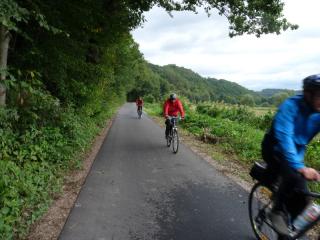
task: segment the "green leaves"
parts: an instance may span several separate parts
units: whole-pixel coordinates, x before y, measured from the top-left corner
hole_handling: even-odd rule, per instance
[[[0,3],[0,24],[4,26],[9,30],[19,31],[18,30],[17,23],[20,22],[27,22],[29,15],[29,11],[26,9],[21,7],[13,0],[1,0]]]
[[[294,30],[298,28],[298,25],[289,23],[282,14],[284,5],[283,1],[275,0],[266,1],[264,0],[248,0],[244,1],[236,0],[230,0],[210,1],[212,0],[195,1],[185,0],[184,3],[191,5],[203,5],[209,14],[213,8],[218,10],[220,15],[225,16],[228,20],[230,25],[229,28],[230,29],[229,36],[232,37],[245,34],[255,34],[258,38],[263,34],[274,33],[278,34],[289,29]]]
[[[20,31],[22,30],[17,26],[22,22],[27,23],[31,20],[29,19],[34,19],[39,25],[41,27],[53,33],[54,34],[62,33],[63,32],[59,29],[54,27],[48,24],[44,15],[32,9],[28,9],[24,7],[22,7],[14,0],[1,0],[0,3],[0,24],[6,27],[8,31],[13,31],[18,32],[24,36],[28,37],[28,33],[24,33]]]

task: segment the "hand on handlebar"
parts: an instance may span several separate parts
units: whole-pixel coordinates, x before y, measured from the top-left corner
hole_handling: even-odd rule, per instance
[[[320,181],[320,173],[316,170],[312,168],[304,167],[306,168],[302,168],[298,170],[307,180],[316,181]]]

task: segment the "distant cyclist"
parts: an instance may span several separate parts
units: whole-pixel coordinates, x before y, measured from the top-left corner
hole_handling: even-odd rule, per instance
[[[171,123],[169,117],[178,117],[179,112],[182,119],[184,119],[185,115],[185,114],[181,101],[178,99],[176,94],[175,93],[171,93],[169,98],[165,101],[163,108],[163,112],[165,119],[166,117],[165,125],[166,123],[165,137],[167,138],[171,127]]]
[[[142,114],[142,109],[144,104],[143,100],[141,96],[139,96],[136,100],[137,112],[139,113],[140,110],[141,112]]]
[[[309,199],[304,195],[300,191],[308,191],[307,186],[307,180],[320,180],[320,175],[314,168],[305,167],[304,158],[306,146],[320,130],[320,74],[306,77],[303,81],[303,94],[290,97],[281,104],[273,120],[271,128],[265,135],[262,145],[262,151],[263,159],[267,162],[269,173],[275,180],[277,175],[282,177],[282,181],[280,184],[274,207],[269,216],[272,223],[278,232],[287,235],[288,231],[287,222],[288,224],[287,213],[290,213],[292,220],[300,214],[305,207],[309,204]]]

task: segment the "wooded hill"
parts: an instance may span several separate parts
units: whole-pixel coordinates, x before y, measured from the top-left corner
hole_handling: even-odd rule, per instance
[[[213,78],[205,78],[196,73],[189,69],[183,67],[179,67],[175,65],[168,65],[161,67],[153,64],[149,64],[150,68],[162,78],[168,81],[169,85],[179,93],[187,97],[192,101],[216,101],[223,100],[229,102],[236,102],[236,99],[240,99],[240,97],[246,94],[250,94],[255,95],[255,93],[243,87],[236,83],[231,82],[226,80],[220,80]]]
[[[135,83],[140,86],[134,89],[134,91],[129,93],[128,98],[129,101],[134,100],[137,95],[141,95],[148,101],[152,101],[159,100],[166,97],[171,92],[176,92],[178,95],[187,97],[192,102],[215,101],[221,101],[232,104],[259,105],[276,105],[285,98],[296,93],[296,91],[284,89],[269,89],[256,92],[248,89],[236,83],[224,79],[208,78],[203,77],[189,69],[171,64],[163,66],[160,66],[145,62],[145,75],[143,79],[139,79],[140,83]]]
[[[263,89],[263,90],[256,92],[259,94],[264,97],[271,97],[277,94],[285,92],[289,94],[290,95],[301,93],[301,91],[292,90],[288,89]]]

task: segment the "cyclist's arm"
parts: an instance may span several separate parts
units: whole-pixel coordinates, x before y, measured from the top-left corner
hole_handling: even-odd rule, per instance
[[[294,125],[297,112],[297,107],[289,101],[285,101],[280,107],[274,119],[273,125],[275,137],[277,141],[276,150],[280,152],[289,163],[291,167],[297,170],[305,167],[303,160],[304,153],[304,149],[301,149],[298,153],[294,140],[294,135],[295,125]]]
[[[166,102],[165,102],[163,110],[164,117],[167,118],[168,116],[169,104]]]
[[[298,169],[298,173],[299,171],[305,178],[309,180],[320,181],[320,175],[318,171],[312,168],[304,167],[305,168]]]
[[[182,103],[180,102],[182,101],[178,101],[178,106],[181,117],[182,118],[186,117],[185,116],[185,114]]]

